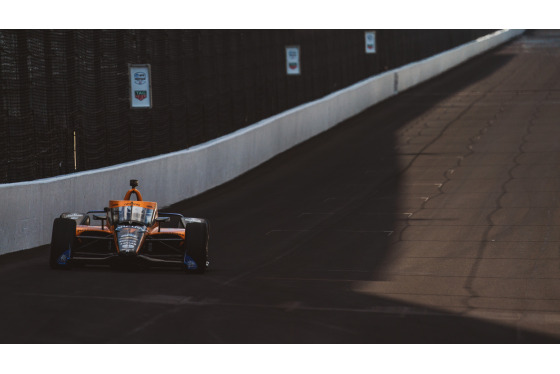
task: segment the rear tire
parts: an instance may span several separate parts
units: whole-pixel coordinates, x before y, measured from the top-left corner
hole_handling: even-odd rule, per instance
[[[197,265],[197,269],[193,270],[188,269],[187,265],[185,263],[185,268],[190,272],[202,274],[207,270],[208,262],[208,240],[209,236],[208,221],[202,220],[199,222],[188,222],[185,229],[185,237],[186,255],[190,256],[194,260]]]
[[[76,220],[65,218],[58,218],[54,220],[52,234],[50,252],[49,264],[52,269],[71,269],[71,254],[76,232]],[[69,258],[63,263],[59,260],[63,254],[69,250]]]

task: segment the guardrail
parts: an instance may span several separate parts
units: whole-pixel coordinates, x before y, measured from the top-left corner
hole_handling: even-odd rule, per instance
[[[315,101],[301,105],[225,136],[185,150],[95,170],[33,181],[0,185],[0,255],[50,243],[52,221],[63,212],[79,212],[104,208],[110,199],[120,198],[127,189],[129,179],[139,179],[143,196],[146,200],[155,201],[162,207],[192,197],[233,179],[284,151],[330,128],[381,101],[431,78],[479,54],[495,47],[521,34],[524,30],[503,30],[431,57],[367,79]]]

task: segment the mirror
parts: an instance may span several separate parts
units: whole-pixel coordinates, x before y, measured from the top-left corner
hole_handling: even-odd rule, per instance
[[[93,217],[94,220],[101,220],[101,228],[104,229],[104,222],[107,218],[107,216],[101,216],[94,214]]]
[[[161,223],[166,222],[164,223],[166,223],[170,221],[170,217],[158,217],[157,219],[156,217],[156,222]],[[161,232],[161,224],[160,224],[158,228],[158,232]]]

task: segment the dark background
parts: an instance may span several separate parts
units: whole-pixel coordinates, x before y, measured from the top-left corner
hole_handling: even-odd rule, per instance
[[[492,30],[376,30],[377,54],[365,55],[364,30],[0,30],[0,149],[0,183],[24,181],[98,168],[187,148],[229,133],[295,106],[321,97],[373,75],[432,55],[488,34]],[[128,64],[151,64],[152,109],[130,109]],[[287,45],[300,45],[302,74],[298,76],[286,76],[285,49]],[[74,168],[74,132],[77,140],[77,169]]]

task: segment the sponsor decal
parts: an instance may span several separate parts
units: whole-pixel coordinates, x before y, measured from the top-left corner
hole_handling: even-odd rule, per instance
[[[185,255],[184,260],[184,264],[186,265],[188,270],[196,270],[198,267],[196,263],[191,257],[186,254]]]
[[[293,47],[286,47],[286,57],[287,69],[287,73],[291,75],[296,74],[300,74],[300,52],[299,47],[295,46]]]
[[[68,213],[70,214],[66,214],[65,213],[64,218],[68,218],[76,220],[82,217],[83,217],[83,215],[78,213]]]
[[[145,90],[134,90],[135,98],[140,101],[144,100],[147,96],[147,91]]]
[[[66,265],[69,259],[70,259],[71,253],[70,246],[68,250],[67,250],[58,258],[57,263],[60,265]]]
[[[183,219],[186,223],[191,222],[197,222],[201,223],[205,221],[203,219],[188,217],[183,217]]]
[[[142,72],[138,72],[134,73],[134,80],[137,85],[142,85],[146,83],[146,73]]]
[[[132,108],[150,108],[152,99],[150,76],[150,64],[129,64],[130,96],[130,104]]]
[[[375,43],[376,45],[375,38],[375,31],[365,32],[365,41],[366,53],[374,53],[376,52],[376,48]]]

